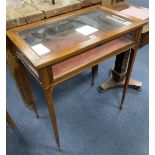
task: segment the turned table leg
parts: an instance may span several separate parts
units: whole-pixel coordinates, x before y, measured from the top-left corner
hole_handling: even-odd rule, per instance
[[[26,106],[27,107],[33,107],[37,117],[39,117],[37,110],[37,107],[34,99],[33,96],[32,92],[27,75],[26,69],[25,68],[21,62],[19,61],[14,52],[14,48],[8,40],[7,42],[7,63],[9,67],[11,72],[12,72],[13,77],[16,83],[16,85]]]

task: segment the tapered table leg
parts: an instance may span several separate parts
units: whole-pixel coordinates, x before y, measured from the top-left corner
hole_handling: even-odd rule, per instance
[[[55,113],[55,111],[53,99],[51,91],[51,89],[46,89],[48,90],[44,90],[45,95],[48,105],[48,107],[49,111],[52,124],[55,137],[55,139],[57,146],[58,150],[60,151],[61,148],[60,147],[59,137],[57,123]]]
[[[18,59],[15,54],[14,52],[14,48],[8,40],[7,43],[7,62],[9,66],[10,70],[11,71],[17,87],[26,106],[27,107],[33,107],[37,117],[39,117],[37,110],[37,107],[34,99],[33,96],[32,92],[27,75],[27,73],[24,66],[23,65]]]
[[[16,126],[13,120],[9,114],[10,113],[6,112],[6,120],[11,127],[12,128],[16,128]]]
[[[128,86],[131,74],[134,62],[136,55],[136,50],[135,49],[131,49],[131,51],[128,65],[127,70],[125,81],[123,92],[121,103],[120,108],[121,110],[123,107],[125,98],[127,91]]]
[[[131,76],[131,74],[134,63],[138,48],[140,41],[142,29],[139,29],[136,33],[135,39],[136,43],[136,46],[133,48],[131,48],[130,57],[129,55],[129,60],[128,64],[127,71],[125,78],[125,82],[123,92],[121,103],[120,108],[121,109],[123,108],[124,102],[128,87],[130,78]]]

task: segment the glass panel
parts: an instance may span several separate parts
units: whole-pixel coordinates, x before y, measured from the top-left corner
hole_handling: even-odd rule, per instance
[[[44,56],[49,54],[50,53],[57,52],[67,48],[73,47],[75,45],[80,43],[94,38],[104,34],[110,31],[115,30],[121,27],[131,24],[131,21],[109,14],[98,9],[93,11],[70,17],[67,17],[61,20],[58,20],[54,22],[51,22],[43,24],[37,27],[18,32],[22,37],[31,47],[39,56]]]

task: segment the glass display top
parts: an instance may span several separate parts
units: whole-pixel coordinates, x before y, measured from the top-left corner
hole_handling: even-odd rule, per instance
[[[59,20],[53,21],[36,26],[32,28],[17,32],[26,42],[33,50],[38,55],[41,57],[46,56],[50,53],[56,52],[60,52],[65,49],[72,47],[78,44],[88,40],[93,39],[102,35],[108,32],[115,30],[124,26],[128,26],[132,23],[131,21],[109,13],[102,11],[104,10],[97,9],[96,10],[90,11],[86,13],[81,14],[68,17]]]

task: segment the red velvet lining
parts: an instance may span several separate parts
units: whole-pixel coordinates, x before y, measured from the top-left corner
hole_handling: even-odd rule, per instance
[[[60,63],[55,65],[52,67],[53,75],[54,78],[59,77],[72,70],[81,66],[85,64],[88,64],[88,62],[91,62],[101,57],[107,53],[108,53],[115,50],[125,46],[126,45],[130,42],[132,41],[124,37],[121,38],[119,38],[107,43],[95,48],[84,53],[74,57],[66,60]]]

